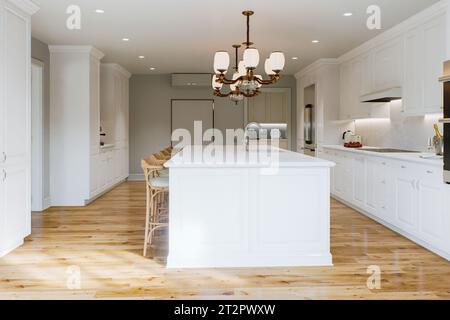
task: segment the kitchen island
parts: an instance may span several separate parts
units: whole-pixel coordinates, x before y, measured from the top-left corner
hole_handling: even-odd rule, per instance
[[[170,168],[169,237],[169,254],[167,264],[168,268],[255,267],[315,266],[329,266],[333,264],[330,249],[330,169],[335,163],[268,146],[252,147],[249,152],[242,146],[188,146],[166,163],[166,167]]]

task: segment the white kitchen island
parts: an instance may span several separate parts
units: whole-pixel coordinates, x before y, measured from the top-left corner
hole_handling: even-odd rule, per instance
[[[261,147],[248,151],[243,147],[227,147],[219,146],[212,152],[213,147],[188,146],[170,160],[166,165],[170,170],[169,237],[169,254],[167,264],[168,268],[212,268],[257,267],[312,266],[332,266],[332,257],[330,251],[330,170],[334,163],[296,153],[269,147]]]

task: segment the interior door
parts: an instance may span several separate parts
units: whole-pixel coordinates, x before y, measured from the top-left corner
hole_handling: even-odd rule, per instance
[[[24,238],[31,233],[31,185],[30,181],[31,161],[31,126],[30,89],[31,85],[30,76],[31,61],[29,47],[29,17],[23,16],[6,6],[2,20],[2,34],[4,26],[4,39],[2,44],[4,52],[3,66],[1,72],[4,77],[3,89],[6,94],[2,105],[3,112],[0,124],[0,129],[3,133],[3,147],[0,151],[1,157],[0,170],[2,174],[2,189],[0,215],[1,223],[0,255],[5,254],[21,244]]]
[[[172,133],[178,129],[186,129],[190,134],[190,141],[181,141],[181,139],[173,142],[180,142],[184,145],[203,144],[203,136],[206,130],[214,128],[214,100],[172,100]],[[197,134],[194,125],[196,121],[201,121],[201,130]],[[201,132],[201,137],[197,135]]]

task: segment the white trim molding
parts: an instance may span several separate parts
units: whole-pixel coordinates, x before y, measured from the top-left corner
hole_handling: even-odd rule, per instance
[[[311,73],[310,72],[316,71],[323,67],[323,66],[332,65],[336,65],[340,64],[340,60],[331,58],[327,58],[325,59],[320,59],[311,64],[304,68],[294,75],[298,81],[303,75]]]
[[[50,53],[86,53],[91,55],[99,60],[101,60],[105,55],[104,53],[92,46],[82,46],[60,45],[49,45],[49,49]]]
[[[40,7],[33,2],[34,1],[26,0],[5,0],[15,6],[26,13],[30,15],[32,15],[39,11]]]
[[[114,69],[123,75],[128,79],[131,78],[132,74],[130,72],[120,65],[116,63],[102,63],[102,67],[103,66],[109,67]]]

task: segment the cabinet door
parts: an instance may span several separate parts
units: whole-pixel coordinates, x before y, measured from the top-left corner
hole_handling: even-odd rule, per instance
[[[341,164],[342,162],[341,180],[340,180],[342,187],[342,198],[347,201],[351,203],[353,199],[353,182],[352,157],[346,154],[343,154],[342,157]]]
[[[445,206],[445,186],[442,182],[442,178],[439,170],[433,169],[423,169],[420,173],[420,179],[417,184],[418,194],[419,229],[420,237],[427,242],[445,251],[449,245],[449,228],[448,207]]]
[[[423,60],[423,32],[422,28],[418,28],[408,33],[405,37],[404,70],[403,101],[403,111],[408,115],[420,114],[422,111],[424,102],[423,79],[423,67],[424,69]]]
[[[413,169],[410,169],[408,165],[398,165],[395,169],[394,185],[395,187],[394,191],[395,203],[395,224],[406,231],[413,233],[417,231],[418,227],[417,195],[416,182],[415,174]]]
[[[334,153],[334,161],[336,165],[333,171],[333,179],[334,177],[333,186],[333,193],[341,198],[343,195],[344,188],[343,184],[344,174],[344,169],[343,158],[338,154],[340,153]]]
[[[285,93],[276,93],[272,92],[267,94],[267,106],[268,118],[266,121],[274,123],[288,123],[288,114],[287,98]]]
[[[353,203],[359,207],[364,209],[365,205],[366,174],[365,171],[365,157],[355,156],[352,167],[353,173]]]
[[[30,39],[28,35],[30,26],[29,18],[3,2],[0,8],[0,27],[1,31],[0,42],[1,51],[0,72],[2,91],[0,106],[0,178],[3,182],[1,187],[0,222],[1,229],[0,255],[5,254],[22,243],[24,238],[31,233],[31,132],[30,81]]]
[[[384,45],[374,50],[373,55],[373,88],[374,92],[396,87],[402,86],[403,75],[402,56],[403,51],[402,46],[403,42],[399,39],[396,39],[387,43]]]
[[[352,94],[353,90],[352,85],[352,61],[345,63],[341,65],[340,70],[340,101],[339,120],[352,120],[352,111],[353,107],[352,102]]]
[[[443,62],[445,61],[446,47],[446,25],[445,16],[443,16],[438,19],[436,19],[424,26],[423,31],[424,39],[423,43],[424,57],[422,62],[423,66],[424,102],[424,114],[441,112],[443,108],[443,85],[437,80],[442,74]]]
[[[266,100],[267,96],[266,93],[261,93],[261,94],[251,99],[248,99],[249,107],[249,117],[248,121],[250,122],[265,123],[267,118],[266,111]]]

